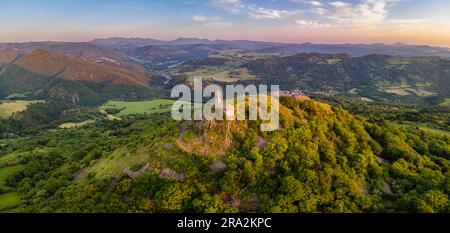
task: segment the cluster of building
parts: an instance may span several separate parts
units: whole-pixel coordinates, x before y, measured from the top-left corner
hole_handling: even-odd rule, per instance
[[[283,90],[281,91],[280,92],[280,96],[295,96],[293,97],[300,96],[305,96],[305,93],[301,90],[291,90],[289,91]]]
[[[331,96],[335,96],[339,94],[339,92],[331,90],[325,91],[311,91],[295,89],[293,90],[286,90],[280,91],[280,96],[291,96],[296,97],[300,96],[317,95]]]

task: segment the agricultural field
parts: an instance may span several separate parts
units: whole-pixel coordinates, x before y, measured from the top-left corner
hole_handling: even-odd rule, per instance
[[[413,93],[418,96],[422,97],[426,97],[435,96],[438,94],[436,93],[422,89],[406,88],[405,90],[409,91],[409,92]]]
[[[60,125],[59,128],[62,129],[70,129],[79,127],[90,124],[95,123],[95,120],[87,120],[82,122],[76,123],[65,123]]]
[[[407,96],[411,94],[411,93],[404,89],[405,88],[399,87],[388,87],[390,88],[385,88],[384,90],[386,93],[399,95],[400,96]]]
[[[6,118],[10,117],[14,113],[23,111],[27,109],[30,104],[31,106],[31,104],[40,102],[42,101],[26,101],[20,100],[12,101],[7,100],[3,101],[0,101],[0,118]]]
[[[231,83],[239,81],[255,80],[257,77],[251,74],[247,68],[236,68],[226,66],[222,67],[203,67],[195,70],[195,71],[185,73],[189,76],[200,76],[206,79],[210,79],[215,81],[227,83]]]
[[[136,114],[150,114],[168,112],[171,110],[171,106],[176,101],[165,99],[156,99],[158,100],[144,101],[138,101],[134,102],[128,101],[110,101],[100,107],[100,111],[105,111],[107,112],[113,109],[121,111],[112,115],[121,116]]]
[[[388,59],[388,63],[392,65],[407,65],[411,64],[411,62],[409,58],[397,57],[392,57]]]
[[[414,94],[420,97],[427,97],[434,96],[438,95],[438,94],[424,89],[423,86],[419,87],[420,86],[414,87],[413,87],[406,85],[400,85],[402,86],[380,88],[382,89],[381,90],[387,93],[391,94],[395,94],[401,96],[406,96]],[[419,84],[422,85],[424,84]]]

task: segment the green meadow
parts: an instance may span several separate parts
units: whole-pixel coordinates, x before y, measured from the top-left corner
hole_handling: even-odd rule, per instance
[[[11,192],[13,193],[8,193],[0,195],[0,212],[7,211],[7,210],[15,207],[20,204],[20,196],[15,192]]]
[[[389,124],[400,127],[415,128],[419,128],[419,129],[427,132],[432,133],[439,135],[446,135],[450,136],[450,132],[441,129],[437,129],[430,126],[426,124],[421,123],[423,124],[411,122],[404,121],[406,122],[400,123],[392,122]]]
[[[445,100],[441,105],[445,106],[449,106],[450,108],[450,98],[446,98]]]
[[[150,114],[168,112],[171,110],[171,106],[176,101],[165,99],[155,99],[157,100],[143,101],[138,101],[134,102],[130,101],[110,101],[100,107],[100,110],[105,111],[109,109],[115,109],[121,111],[114,115],[120,116],[136,114]]]

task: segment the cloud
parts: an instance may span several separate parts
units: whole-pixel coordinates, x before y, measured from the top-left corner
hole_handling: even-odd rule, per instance
[[[273,20],[290,19],[294,23],[302,27],[311,27],[315,28],[326,27],[366,28],[375,27],[385,22],[389,13],[387,8],[401,0],[360,0],[356,1],[340,0],[290,0],[290,2],[299,3],[298,9],[286,8],[278,8],[280,9],[267,8],[255,3],[250,4],[244,0],[211,0],[211,3],[215,6],[236,14],[246,14],[250,18],[256,20]]]
[[[208,21],[208,18],[206,16],[202,15],[195,15],[193,16],[192,17],[193,21],[196,22],[203,22]]]
[[[193,15],[192,18],[193,21],[200,24],[202,26],[212,28],[216,28],[223,29],[232,27],[235,24],[231,23],[222,21],[222,19],[221,18],[217,16],[213,17],[209,17],[199,14],[197,15]]]
[[[297,2],[307,3],[310,5],[313,16],[300,20],[305,26],[309,25],[303,22],[311,22],[310,27],[315,27],[318,25],[327,25],[335,27],[363,27],[368,28],[377,26],[385,22],[388,15],[388,7],[392,4],[396,3],[400,0],[361,0],[358,2],[351,3],[346,1],[335,0],[329,1],[325,1],[291,0]]]
[[[192,16],[192,20],[195,22],[206,22],[217,21],[221,21],[222,19],[220,17],[216,16],[212,17],[208,17],[200,14],[196,15],[194,15]]]
[[[215,0],[212,2],[215,2],[217,4],[234,4],[241,3],[241,1],[239,0]]]
[[[242,0],[211,0],[210,4],[218,8],[221,8],[232,13],[238,13],[242,10],[241,9],[245,8],[245,5],[240,1]]]
[[[286,17],[294,15],[297,11],[278,9],[271,9],[262,7],[257,4],[248,4],[241,0],[211,0],[211,4],[216,7],[226,10],[234,14],[247,14],[251,18],[256,20],[269,19],[273,19],[271,20],[286,18]]]
[[[294,22],[301,27],[306,28],[322,28],[333,27],[330,24],[322,23],[318,21],[310,20],[303,20],[299,19]]]
[[[325,5],[321,2],[316,0],[290,0],[291,2],[298,3],[309,4],[313,6],[321,6]]]
[[[319,7],[323,6],[323,3],[322,3],[318,1],[309,1],[309,2],[312,6]]]
[[[285,10],[267,9],[253,5],[247,7],[249,11],[249,16],[254,19],[280,19],[285,17],[291,14],[291,12]]]
[[[338,1],[332,2],[329,4],[335,8],[330,10],[332,11],[328,17],[329,19],[334,21],[339,24],[343,25],[352,26],[368,26],[378,24],[384,21],[388,14],[387,9],[387,5],[391,2],[395,2],[392,0],[365,0],[358,4],[353,5],[349,3]]]
[[[228,29],[233,27],[236,25],[233,23],[226,22],[220,21],[213,21],[205,23],[202,26],[213,29]]]

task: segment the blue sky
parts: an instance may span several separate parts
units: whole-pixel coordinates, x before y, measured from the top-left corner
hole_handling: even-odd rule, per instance
[[[100,37],[122,36],[127,37],[150,37],[160,39],[174,39],[178,37],[199,37],[213,39],[244,39],[291,42],[319,42],[323,43],[358,42],[369,43],[374,42],[428,44],[450,46],[450,14],[447,13],[450,8],[450,1],[446,0],[151,0],[0,0],[0,41],[36,41],[41,40],[82,41]]]

